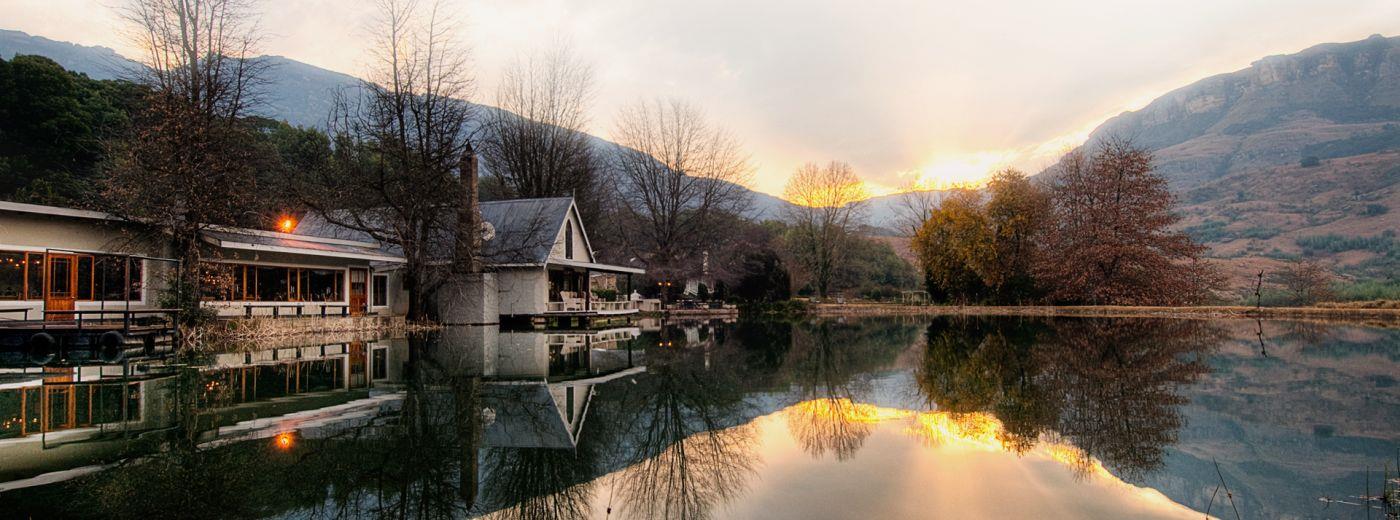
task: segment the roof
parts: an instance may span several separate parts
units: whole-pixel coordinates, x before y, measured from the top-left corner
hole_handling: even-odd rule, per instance
[[[484,259],[491,263],[514,264],[544,264],[548,259],[558,234],[573,206],[573,198],[551,198],[521,199],[485,202],[481,203],[481,215],[494,229],[495,237],[485,243]]]
[[[254,251],[290,253],[326,257],[358,259],[384,262],[403,263],[402,257],[383,252],[377,244],[330,238],[305,236],[245,229],[224,228],[217,230],[210,230],[202,232],[204,240],[221,248]]]
[[[551,260],[550,256],[565,220],[577,210],[572,197],[558,197],[504,200],[481,202],[480,207],[483,220],[490,225],[494,236],[484,242],[483,261],[497,267],[535,267],[549,263],[589,268],[594,270],[624,273],[645,273],[641,269],[573,260]],[[325,237],[369,243],[376,242],[367,233],[337,225],[320,215],[310,212],[299,222],[293,235],[304,237]],[[434,235],[441,233],[443,240],[435,240],[433,246],[442,250],[432,252],[433,257],[446,258],[451,256],[450,245],[453,229],[434,230]],[[441,227],[455,227],[456,219],[454,214],[442,219]],[[380,254],[402,256],[391,244],[386,244]],[[580,219],[579,231],[591,251],[587,233]]]
[[[564,413],[544,383],[498,384],[482,385],[482,403],[495,414],[485,427],[483,434],[483,444],[492,447],[546,448],[562,449],[573,448],[576,444],[576,433],[564,419]],[[586,399],[592,394],[584,393],[580,398]]]
[[[120,220],[116,217],[102,212],[60,207],[2,201],[0,201],[0,211],[5,211],[45,215],[102,220]]]

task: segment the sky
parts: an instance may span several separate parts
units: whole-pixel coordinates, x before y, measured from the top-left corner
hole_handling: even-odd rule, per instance
[[[491,104],[498,78],[513,59],[565,45],[594,68],[596,83],[588,131],[607,138],[621,108],[640,100],[680,98],[703,108],[709,119],[741,140],[755,168],[752,188],[779,196],[787,179],[802,163],[840,160],[850,163],[875,195],[913,185],[929,187],[978,182],[1004,166],[1036,173],[1110,116],[1141,107],[1161,94],[1211,75],[1237,70],[1264,56],[1293,53],[1319,43],[1360,40],[1372,34],[1400,35],[1400,0],[971,0],[949,1],[879,0],[442,0],[457,22],[456,35],[470,50],[476,85],[473,101]],[[366,39],[376,10],[373,0],[259,0],[262,51],[359,76],[366,70]],[[86,45],[103,45],[133,57],[112,7],[123,0],[0,0],[0,27]]]

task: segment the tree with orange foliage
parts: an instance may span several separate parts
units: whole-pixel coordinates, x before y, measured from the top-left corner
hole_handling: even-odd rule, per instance
[[[924,271],[927,289],[934,300],[966,302],[978,301],[985,295],[987,287],[977,269],[992,250],[992,241],[984,212],[981,192],[969,189],[957,189],[948,195],[930,215],[912,241],[912,246]]]
[[[1044,253],[1035,270],[1051,301],[1062,303],[1134,305],[1173,305],[1198,303],[1208,298],[1221,277],[1199,258],[1205,247],[1194,243],[1186,234],[1168,229],[1180,219],[1172,211],[1173,199],[1165,179],[1154,172],[1152,153],[1126,139],[1110,138],[1100,143],[1091,157],[1078,150],[1067,154],[1052,171],[1053,223],[1046,236]]]
[[[976,265],[984,283],[991,289],[994,299],[1000,303],[1013,303],[1037,296],[1032,268],[1039,255],[1041,240],[1049,224],[1050,210],[1050,198],[1044,189],[1030,180],[1024,173],[1014,169],[1007,169],[996,173],[987,186],[988,200],[984,208],[985,220],[989,228],[987,232],[991,239],[991,247]]]
[[[1032,268],[1049,214],[1049,200],[1044,190],[1019,171],[1009,169],[996,173],[984,192],[970,189],[955,189],[934,209],[917,233],[912,244],[924,268],[928,290],[935,299],[965,302],[988,301],[1011,303],[1037,297]]]

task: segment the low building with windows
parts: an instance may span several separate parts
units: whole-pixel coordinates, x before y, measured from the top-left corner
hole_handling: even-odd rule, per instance
[[[0,320],[43,320],[47,311],[144,309],[157,306],[167,278],[164,274],[172,265],[166,258],[169,254],[168,245],[151,237],[142,226],[124,222],[100,212],[0,201]]]
[[[224,316],[402,315],[407,313],[408,297],[402,282],[403,257],[394,248],[309,215],[290,232],[235,228],[212,228],[203,232],[204,262],[199,290],[204,304]],[[101,212],[0,201],[0,319],[41,319],[62,310],[140,310],[160,307],[176,264],[165,236],[154,227],[126,221]],[[636,314],[639,303],[630,299],[632,275],[644,274],[643,269],[598,263],[574,199],[565,197],[484,202],[480,208],[488,230],[482,256],[488,269],[496,274],[500,314],[503,319],[552,317],[581,318]]]
[[[129,222],[101,212],[0,201],[0,320],[72,319],[60,311],[135,310],[159,308],[173,286],[169,282],[177,264],[163,235],[151,226]],[[204,232],[205,264],[200,297],[224,316],[401,314],[401,304],[390,289],[399,257],[384,253],[380,244],[238,228],[220,228]]]
[[[218,229],[205,232],[203,238],[214,254],[205,263],[201,283],[201,296],[207,306],[219,309],[221,315],[400,315],[406,313],[407,298],[391,287],[400,287],[398,267],[403,263],[402,257],[385,251],[381,243],[365,240],[349,240],[290,233],[245,229]]]

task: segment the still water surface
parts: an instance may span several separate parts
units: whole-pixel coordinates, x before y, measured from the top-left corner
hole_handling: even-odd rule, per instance
[[[1400,443],[1400,330],[1314,323],[1140,319],[921,318],[652,325],[583,333],[504,332],[493,328],[457,328],[415,338],[339,338],[193,359],[132,361],[127,365],[0,374],[0,517],[114,517],[339,518],[343,517],[638,518],[1166,518],[1295,518],[1366,518],[1365,494],[1380,495],[1383,467],[1394,477]]]

